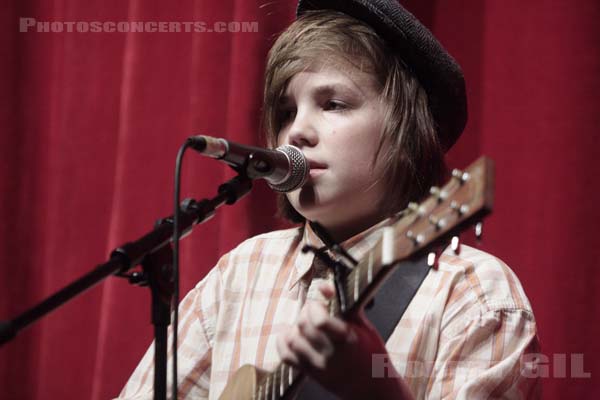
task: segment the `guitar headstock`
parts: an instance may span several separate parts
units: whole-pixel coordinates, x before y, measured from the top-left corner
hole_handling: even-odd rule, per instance
[[[463,171],[454,170],[450,181],[440,188],[435,187],[431,188],[429,197],[419,204],[413,203],[409,205],[407,214],[393,226],[394,246],[394,256],[383,257],[397,262],[411,257],[431,247],[437,243],[444,243],[467,228],[479,222],[492,211],[494,195],[494,165],[492,160],[486,157],[481,157]]]
[[[445,244],[452,238],[468,227],[479,222],[492,210],[494,194],[494,168],[492,160],[485,157],[481,157],[464,171],[454,170],[452,179],[442,188],[431,188],[431,195],[419,204],[411,204],[398,220],[390,226],[384,227],[381,240],[367,253],[338,286],[338,299],[342,314],[366,304],[394,266],[402,261],[419,256],[440,244]],[[429,265],[435,265],[435,261],[428,258]]]

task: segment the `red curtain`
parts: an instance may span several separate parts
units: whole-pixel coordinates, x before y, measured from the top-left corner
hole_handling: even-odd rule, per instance
[[[11,319],[107,259],[110,250],[148,231],[156,218],[171,215],[174,160],[177,149],[188,135],[203,133],[251,144],[262,143],[258,121],[265,55],[275,35],[293,19],[295,4],[291,1],[239,0],[169,2],[128,0],[78,2],[70,0],[30,1],[8,0],[1,13],[0,134],[0,220],[0,319]],[[594,398],[600,394],[597,376],[600,372],[599,352],[598,293],[600,248],[594,226],[600,223],[596,180],[600,178],[597,146],[600,121],[600,3],[596,0],[567,1],[465,0],[446,2],[411,0],[403,3],[428,25],[463,66],[468,85],[470,120],[464,136],[447,157],[451,166],[464,166],[482,153],[497,161],[496,209],[487,222],[483,248],[505,260],[521,278],[537,317],[545,360],[544,399]],[[0,386],[6,399],[106,399],[117,394],[151,340],[148,291],[113,277],[19,333],[16,339],[0,348]],[[182,293],[190,289],[224,253],[248,236],[283,226],[274,216],[274,198],[263,183],[257,183],[253,192],[235,206],[219,210],[217,216],[182,242],[181,277]],[[45,22],[131,21],[202,22],[212,28],[215,22],[254,22],[258,32],[233,32],[242,25],[229,25],[229,32],[93,32],[58,32],[56,23],[43,32]],[[214,196],[217,185],[234,174],[219,163],[190,154],[184,162],[183,195],[197,199]]]

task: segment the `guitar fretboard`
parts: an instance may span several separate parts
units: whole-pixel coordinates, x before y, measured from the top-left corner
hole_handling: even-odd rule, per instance
[[[295,368],[285,363],[281,363],[273,371],[267,374],[257,386],[252,398],[254,400],[276,400],[283,399],[291,387],[299,382],[302,374]]]

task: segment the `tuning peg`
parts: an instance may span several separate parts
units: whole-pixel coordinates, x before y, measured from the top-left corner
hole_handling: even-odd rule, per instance
[[[458,169],[454,169],[452,172],[452,177],[458,180],[461,185],[467,181],[470,177],[470,175],[468,172],[464,172]]]
[[[410,202],[407,206],[407,210],[408,208],[409,212],[416,213],[419,215],[417,216],[423,216],[424,212],[422,208],[418,203],[414,202]]]
[[[483,222],[479,221],[475,226],[475,235],[478,241],[481,241],[483,233]]]
[[[461,248],[460,238],[457,236],[453,236],[451,240],[451,244],[450,245],[455,255],[459,255],[460,253],[460,246]]]
[[[394,255],[395,245],[394,240],[395,232],[393,227],[385,227],[382,231],[382,264],[386,265],[394,263],[395,257],[395,253]]]
[[[442,218],[437,217],[433,215],[430,215],[428,219],[431,224],[434,225],[434,226],[436,230],[440,230],[444,228],[446,225],[446,220]]]
[[[434,186],[430,188],[430,194],[437,198],[437,201],[440,202],[444,201],[447,197],[447,193],[442,190],[438,187],[436,186]]]
[[[459,216],[461,216],[469,212],[470,209],[468,205],[464,204],[461,205],[457,203],[459,202],[453,201],[450,204],[450,208],[454,211],[458,213]]]
[[[406,237],[412,241],[415,246],[417,246],[423,241],[423,237],[420,235],[415,235],[410,229],[407,233],[406,231]]]
[[[427,265],[430,267],[435,268],[437,267],[439,258],[436,252],[429,252],[427,258]]]

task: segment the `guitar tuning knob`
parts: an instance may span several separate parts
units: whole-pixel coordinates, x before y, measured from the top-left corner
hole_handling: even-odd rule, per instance
[[[438,260],[439,258],[436,252],[429,252],[427,258],[427,264],[429,267],[436,268],[438,264]]]
[[[478,241],[481,241],[483,233],[483,222],[479,221],[475,226],[475,235]]]
[[[459,216],[461,216],[469,212],[470,209],[468,205],[464,204],[461,205],[457,202],[453,200],[450,204],[450,208],[454,211],[457,212]]]
[[[435,228],[437,230],[443,229],[446,225],[446,220],[445,220],[442,218],[437,217],[433,215],[430,215],[428,219],[429,221]]]
[[[384,227],[382,233],[382,249],[381,253],[382,255],[382,264],[386,265],[394,263],[395,257],[394,253],[395,245],[394,240],[395,236],[395,232],[393,227]]]
[[[457,236],[453,236],[451,240],[451,242],[450,246],[456,256],[460,254],[460,245],[461,247],[460,238]]]
[[[447,197],[447,193],[442,190],[438,187],[436,186],[434,186],[430,188],[430,194],[437,198],[437,201],[440,202],[444,201]]]
[[[458,180],[461,185],[467,181],[470,177],[470,175],[468,172],[464,172],[458,169],[454,169],[452,172],[452,177]]]
[[[415,213],[416,213],[420,216],[424,215],[423,214],[423,211],[419,204],[415,202],[410,202],[407,206],[407,208],[410,212]]]
[[[410,229],[407,233],[406,231],[406,237],[412,241],[415,246],[417,246],[423,241],[423,237],[420,235],[415,235]]]

